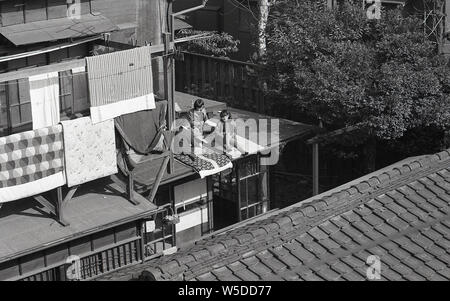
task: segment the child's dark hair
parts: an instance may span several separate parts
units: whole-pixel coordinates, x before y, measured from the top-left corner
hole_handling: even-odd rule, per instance
[[[194,109],[196,110],[201,109],[204,105],[204,101],[201,99],[199,98],[195,100],[194,105]]]
[[[222,118],[228,116],[230,120],[231,118],[231,114],[228,110],[224,110],[220,112],[220,118]]]

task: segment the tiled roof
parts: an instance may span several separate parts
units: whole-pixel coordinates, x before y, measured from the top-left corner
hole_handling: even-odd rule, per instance
[[[143,265],[136,266],[133,273],[144,279],[169,280],[366,280],[367,259],[371,254],[381,258],[381,280],[450,280],[450,150],[436,154],[407,160],[327,193],[267,216],[224,233],[201,240],[192,247],[177,253]]]

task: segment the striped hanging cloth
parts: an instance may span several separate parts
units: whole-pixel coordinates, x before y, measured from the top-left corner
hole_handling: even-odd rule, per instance
[[[114,118],[122,115],[155,108],[155,100],[153,92],[153,85],[150,48],[146,46],[138,48],[96,56],[86,58],[91,106],[91,119],[94,124]]]

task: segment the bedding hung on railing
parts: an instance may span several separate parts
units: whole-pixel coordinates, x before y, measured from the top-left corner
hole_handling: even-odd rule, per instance
[[[196,154],[176,154],[175,157],[176,159],[192,168],[199,174],[202,179],[208,176],[216,174],[231,168],[233,167],[231,160],[227,155],[211,152],[212,153]]]
[[[4,137],[0,137],[0,204],[33,196],[52,190],[58,187],[63,186],[66,182],[64,171],[64,149],[62,137],[62,129],[61,125],[52,126]]]
[[[157,101],[155,110],[147,110],[124,115],[120,116],[115,119],[116,127],[119,133],[129,147],[137,154],[146,155],[155,150],[159,151],[163,151],[163,149],[157,147],[163,133],[166,128],[166,123],[167,101]]]
[[[114,121],[112,120],[105,121],[94,125],[89,117],[80,118],[61,122],[63,129],[63,135],[65,150],[65,168],[68,186],[71,187],[109,176],[118,172],[117,166]]]
[[[150,48],[146,46],[128,50],[105,54],[86,58],[91,106],[91,117],[94,124],[123,115],[139,111],[155,109],[155,100],[153,92],[153,85]]]
[[[49,73],[29,77],[30,93],[33,129],[37,129],[58,124],[60,120],[59,77],[58,72],[53,72]]]

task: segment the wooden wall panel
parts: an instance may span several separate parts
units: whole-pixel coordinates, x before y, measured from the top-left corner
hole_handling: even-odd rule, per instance
[[[25,23],[24,22],[23,6],[17,5],[17,1],[13,0],[7,0],[9,1],[0,2],[1,8],[1,16],[2,26],[6,26]]]
[[[47,19],[46,0],[35,0],[33,1],[29,1],[26,3],[25,12],[25,22],[32,22],[45,20]]]

